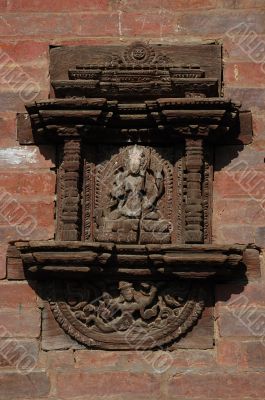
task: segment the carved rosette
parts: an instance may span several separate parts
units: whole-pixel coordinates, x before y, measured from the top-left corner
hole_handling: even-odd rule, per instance
[[[176,280],[172,282],[140,281],[111,281],[82,282],[78,281],[56,283],[53,288],[54,298],[50,300],[51,309],[56,319],[64,330],[77,341],[91,347],[106,349],[118,349],[122,350],[135,349],[143,350],[152,349],[169,344],[185,334],[198,320],[204,307],[204,289],[191,281]]]

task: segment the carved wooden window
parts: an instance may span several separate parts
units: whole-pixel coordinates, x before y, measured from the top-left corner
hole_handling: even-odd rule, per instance
[[[26,106],[31,118],[34,143],[55,143],[58,158],[56,215],[57,225],[55,241],[45,242],[24,242],[16,243],[28,275],[53,282],[53,289],[47,289],[47,296],[56,319],[65,331],[78,341],[92,347],[108,349],[154,349],[159,346],[170,347],[196,323],[204,307],[206,296],[205,281],[210,278],[227,279],[244,271],[249,253],[247,246],[211,245],[212,188],[213,178],[213,148],[222,143],[247,142],[251,139],[250,113],[240,113],[238,105],[221,96],[221,46],[152,46],[137,42],[126,48],[115,46],[89,48],[85,47],[55,48],[51,50],[51,75],[55,98]]]

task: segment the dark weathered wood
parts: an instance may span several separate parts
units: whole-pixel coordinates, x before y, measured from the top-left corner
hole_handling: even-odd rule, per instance
[[[122,245],[110,243],[66,242],[48,242],[19,242],[15,244],[21,252],[21,257],[27,272],[32,276],[36,275],[45,279],[52,275],[57,278],[62,274],[69,276],[87,276],[87,274],[110,276],[117,275],[127,277],[152,276],[156,279],[167,278],[174,276],[184,278],[204,279],[209,277],[218,280],[226,280],[238,273],[242,275],[246,268],[258,268],[258,250],[242,245],[233,246],[201,245],[197,244],[193,245]]]
[[[57,80],[64,80],[68,79],[68,71],[76,68],[77,65],[92,64],[100,66],[105,66],[107,61],[111,61],[111,55],[121,56],[124,51],[124,46],[117,45],[115,46],[110,45],[108,46],[84,46],[58,47],[52,48],[50,54],[51,60],[51,64],[50,72],[52,81]],[[152,45],[155,51],[169,58],[173,64],[180,66],[186,66],[195,64],[200,66],[202,71],[205,71],[205,75],[212,78],[215,77],[221,84],[221,70],[222,66],[221,61],[221,45],[164,45],[163,46],[157,45]]]
[[[80,211],[81,213],[80,204],[80,170],[81,148],[81,144],[79,140],[69,140],[64,142],[63,156],[61,168],[58,179],[63,182],[58,182],[62,187],[60,202],[61,206],[58,216],[61,223],[59,236],[61,240],[76,240],[80,239],[81,230],[80,227]]]
[[[56,241],[38,242],[19,242],[8,251],[8,277],[20,279],[22,267],[28,279],[39,279],[42,287],[41,296],[50,303],[43,311],[43,349],[79,348],[77,342],[96,348],[111,349],[155,349],[159,346],[170,348],[211,348],[213,344],[213,321],[211,315],[211,295],[204,285],[211,289],[210,282],[259,277],[259,250],[252,246],[211,245],[212,190],[213,180],[213,146],[229,143],[250,143],[252,134],[250,112],[240,112],[240,105],[221,97],[221,47],[217,45],[201,46],[151,45],[136,41],[129,46],[59,47],[51,49],[51,82],[56,98],[27,105],[31,123],[32,134],[25,114],[18,117],[18,138],[20,143],[52,144],[57,147],[57,184]],[[145,343],[139,343],[139,337],[146,337]]]

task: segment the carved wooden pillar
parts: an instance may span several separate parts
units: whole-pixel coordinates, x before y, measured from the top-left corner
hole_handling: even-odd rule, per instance
[[[59,184],[61,188],[61,195],[59,201],[60,204],[59,209],[59,219],[61,222],[59,233],[59,238],[64,241],[77,240],[80,238],[80,196],[79,192],[80,180],[81,142],[78,138],[74,140],[65,140],[63,147],[63,157],[59,179],[60,180]]]
[[[185,243],[203,243],[203,215],[202,192],[201,185],[202,187],[203,150],[202,139],[185,139],[186,163],[186,194],[185,217]]]

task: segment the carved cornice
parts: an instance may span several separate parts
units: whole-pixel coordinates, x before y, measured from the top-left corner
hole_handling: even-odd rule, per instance
[[[234,140],[240,129],[240,117],[239,106],[229,99],[221,98],[202,99],[194,98],[174,98],[151,100],[138,103],[123,103],[116,101],[111,101],[101,98],[93,99],[58,99],[35,103],[27,106],[36,140],[42,142],[57,141],[80,137],[86,141],[100,141],[105,142],[126,141],[130,138],[141,138],[141,140],[160,142],[165,140],[165,134],[168,140],[174,142],[189,137],[205,138],[207,141],[220,143]],[[110,134],[105,134],[106,128]]]
[[[26,271],[31,275],[45,278],[60,277],[62,273],[67,277],[84,276],[101,276],[110,277],[116,275],[123,278],[134,277],[146,277],[152,279],[176,277],[189,279],[193,278],[200,279],[214,278],[218,280],[224,280],[243,272],[247,266],[245,262],[249,247],[245,245],[170,245],[149,244],[145,245],[132,245],[107,243],[68,241],[35,241],[31,242],[16,242],[15,246],[20,252]]]

